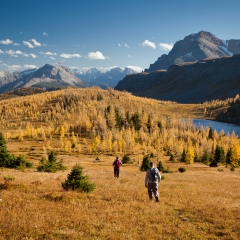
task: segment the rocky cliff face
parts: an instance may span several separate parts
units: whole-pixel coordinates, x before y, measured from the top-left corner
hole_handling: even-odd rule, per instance
[[[225,99],[229,97],[235,97],[235,95],[240,93],[240,55],[233,55],[235,56],[212,59],[208,59],[185,65],[173,65],[165,72],[159,71],[148,73],[142,73],[128,76],[118,83],[118,85],[114,88],[117,90],[125,90],[131,92],[136,95],[163,100],[169,100],[181,103],[199,103],[216,99]]]
[[[168,55],[165,54],[158,58],[158,59],[154,64],[150,64],[149,69],[145,69],[145,72],[150,72],[162,69],[168,69],[169,66],[178,64],[179,65],[187,63],[197,62],[198,61],[207,58],[214,58],[231,56],[234,54],[240,54],[240,40],[232,40],[224,41],[218,38],[210,32],[201,31],[198,33],[187,36],[182,40],[176,42],[171,50]]]
[[[84,87],[88,87],[89,85],[85,82],[81,80],[73,75],[70,69],[64,66],[46,64],[42,67],[31,73],[24,75],[18,79],[9,83],[5,85],[0,88],[0,93],[23,87],[35,87],[47,89],[55,89],[68,86]]]

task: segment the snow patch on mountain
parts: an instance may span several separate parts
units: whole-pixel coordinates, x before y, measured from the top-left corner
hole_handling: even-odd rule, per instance
[[[228,51],[226,47],[219,45],[221,46],[217,46],[220,48],[224,51],[230,56],[233,56],[233,53],[229,51]]]

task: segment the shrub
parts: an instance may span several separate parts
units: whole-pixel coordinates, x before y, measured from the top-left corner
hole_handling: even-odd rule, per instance
[[[101,159],[97,156],[95,160],[98,161]]]
[[[67,169],[62,163],[62,161],[57,162],[55,154],[53,151],[51,151],[48,156],[48,161],[46,158],[42,157],[42,159],[41,159],[38,167],[37,168],[38,171],[43,172],[53,172],[62,171]]]
[[[212,167],[218,167],[218,162],[214,159],[210,164],[209,166]]]
[[[128,156],[127,154],[123,156],[122,161],[123,164],[131,164],[134,162],[130,159],[129,154]]]
[[[218,169],[218,171],[223,172],[225,170],[223,169]]]
[[[160,160],[157,165],[157,169],[160,171],[163,171],[164,169],[164,168],[163,164]]]
[[[141,164],[140,170],[143,171],[147,171],[150,167],[150,159],[149,155],[147,155],[143,157],[142,166]]]
[[[5,183],[1,184],[0,189],[5,189],[5,190],[9,189],[12,184],[12,183],[15,179],[15,177],[11,176],[4,176],[4,182]]]
[[[169,161],[173,161],[174,163],[175,160],[175,156],[172,154],[170,154],[170,156]]]
[[[151,153],[150,156],[150,158],[154,158],[155,157],[154,153]]]
[[[178,171],[182,173],[186,171],[187,170],[183,167],[179,167],[181,168],[178,168]]]
[[[166,168],[168,169],[165,169],[161,172],[166,173],[173,173],[173,171],[169,169],[169,167]]]
[[[161,180],[164,180],[165,178],[165,176],[163,174],[161,177]]]
[[[25,155],[18,155],[20,156],[16,158],[14,155],[8,153],[8,151],[6,145],[6,141],[2,133],[0,131],[0,167],[10,168],[14,168],[23,169],[32,167],[33,165],[32,163],[27,161],[24,156]]]
[[[231,166],[230,170],[233,171],[235,171],[235,167],[233,166]]]
[[[88,175],[83,176],[83,168],[81,165],[77,164],[76,164],[68,175],[67,179],[62,184],[63,189],[67,190],[65,191],[71,190],[75,190],[79,191],[90,192],[94,190],[95,188],[95,183],[91,183],[90,184]]]

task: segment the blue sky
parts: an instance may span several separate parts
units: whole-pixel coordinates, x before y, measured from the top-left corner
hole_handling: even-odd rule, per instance
[[[189,34],[196,33],[202,30],[208,31],[225,40],[230,39],[240,39],[240,0],[127,0],[1,0],[0,5],[0,71],[21,71],[35,66],[40,67],[47,63],[53,64],[63,62],[69,67],[77,67],[80,71],[88,68],[95,67],[107,70],[115,66],[123,68],[130,66],[140,69],[149,68],[150,64],[155,62],[162,54],[167,54],[175,42],[182,39]]]

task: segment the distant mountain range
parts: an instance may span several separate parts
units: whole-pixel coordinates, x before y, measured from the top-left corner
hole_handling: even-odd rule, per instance
[[[183,40],[177,41],[168,55],[165,54],[158,58],[156,62],[150,65],[149,69],[145,69],[145,72],[152,72],[157,70],[168,69],[169,66],[178,64],[178,65],[195,62],[207,58],[214,58],[231,56],[235,54],[240,54],[240,40],[235,40],[233,39],[225,41],[216,37],[216,36],[209,32],[204,31],[200,31],[200,32],[186,36]]]
[[[93,86],[98,86],[102,88],[113,87],[117,85],[118,81],[124,78],[128,74],[137,73],[131,69],[127,68],[123,69],[117,67],[110,70],[105,73],[95,68],[90,69],[85,72],[79,72],[75,70],[71,70],[63,65],[55,65],[45,64],[44,66],[38,69],[32,69],[21,71],[11,73],[7,71],[3,72],[0,72],[0,93],[10,91],[18,88],[29,87],[33,87],[40,88],[48,90],[58,89],[69,86],[79,87],[83,88]]]
[[[76,70],[74,70],[72,71],[75,76],[87,82],[91,85],[94,86],[98,86],[104,89],[108,87],[115,87],[119,81],[123,79],[126,75],[133,74],[137,73],[137,72],[130,68],[127,68],[127,67],[124,69],[117,67],[116,67],[106,72],[102,72],[101,70],[94,68],[92,68],[86,71],[80,72]]]
[[[202,31],[196,34],[192,34],[184,38],[184,40],[178,41],[168,55],[162,55],[155,63],[150,65],[150,68],[145,70],[145,72],[127,76],[119,82],[115,89],[118,90],[131,92],[136,95],[158,99],[176,101],[182,103],[198,103],[215,99],[223,99],[234,96],[240,93],[240,55],[234,55],[240,53],[240,40],[232,40],[224,41],[218,38],[214,35],[208,32]]]
[[[18,88],[29,87],[33,87],[42,88],[47,90],[56,89],[69,86],[84,87],[88,87],[89,84],[79,79],[73,75],[70,69],[64,66],[46,64],[42,67],[36,70],[31,71],[27,72],[26,71],[22,72],[13,73],[12,76],[5,72],[3,78],[0,79],[1,84],[0,93],[13,90]],[[6,81],[6,77],[9,77],[9,80]],[[3,82],[2,79],[5,79]]]

